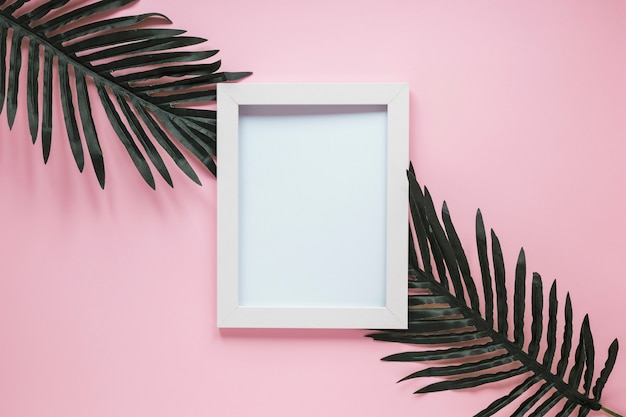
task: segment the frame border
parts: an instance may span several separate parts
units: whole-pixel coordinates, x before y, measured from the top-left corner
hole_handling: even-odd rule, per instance
[[[408,230],[407,210],[408,204],[408,182],[406,176],[409,142],[409,86],[405,83],[270,83],[264,84],[247,83],[243,84],[217,84],[217,129],[219,162],[218,166],[219,174],[217,184],[217,326],[223,328],[337,328],[404,329],[408,327],[407,298],[408,248],[407,242]],[[387,155],[386,302],[384,307],[255,307],[239,305],[238,245],[239,235],[238,230],[239,112],[240,105],[387,105]]]

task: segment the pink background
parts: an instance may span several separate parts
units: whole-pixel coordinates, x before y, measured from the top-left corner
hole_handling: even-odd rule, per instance
[[[215,180],[199,169],[204,187],[189,182],[171,165],[176,188],[171,189],[160,179],[155,193],[144,184],[110,129],[101,131],[107,166],[107,189],[101,192],[93,173],[80,174],[74,166],[57,105],[52,153],[47,167],[42,163],[40,143],[30,144],[25,108],[21,108],[12,133],[7,128],[5,111],[0,117],[0,338],[0,415],[8,417],[48,417],[312,416],[472,415],[512,388],[514,381],[455,393],[410,394],[433,379],[394,384],[396,380],[425,366],[379,362],[381,356],[408,350],[409,346],[370,341],[358,330],[217,330],[215,323]],[[511,273],[520,246],[524,244],[530,269],[542,273],[547,286],[557,277],[561,300],[567,290],[572,294],[577,327],[586,311],[590,314],[600,368],[613,337],[626,341],[624,318],[626,207],[626,116],[626,3],[620,0],[590,1],[507,1],[365,0],[269,1],[143,0],[125,13],[162,12],[192,35],[208,37],[211,47],[220,48],[225,70],[251,70],[253,82],[326,81],[407,81],[411,87],[411,155],[421,181],[429,186],[438,205],[446,198],[470,256],[475,258],[473,227],[475,208],[481,207],[487,224],[498,232]],[[626,414],[626,360],[623,352],[604,393],[604,405]]]

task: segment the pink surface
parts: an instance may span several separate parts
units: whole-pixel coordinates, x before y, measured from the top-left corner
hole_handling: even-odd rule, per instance
[[[411,84],[411,153],[420,180],[428,185],[439,205],[445,197],[471,257],[475,257],[473,227],[475,209],[481,207],[487,224],[499,234],[511,273],[519,246],[524,245],[530,269],[541,272],[547,284],[557,277],[562,300],[566,291],[572,294],[577,325],[588,311],[596,342],[598,367],[603,363],[609,343],[616,336],[626,343],[626,328],[623,319],[626,190],[626,55],[626,4],[622,0],[493,2],[489,1],[364,0],[268,1],[144,0],[127,13],[162,12],[192,35],[207,37],[213,47],[220,48],[225,70],[254,70],[253,82],[324,81],[405,81]],[[101,192],[94,175],[77,173],[64,135],[57,129],[48,166],[42,164],[41,145],[30,144],[25,109],[21,109],[12,132],[7,129],[6,112],[0,116],[0,338],[0,417],[28,417],[315,416],[471,415],[511,389],[515,381],[461,392],[411,395],[432,379],[393,384],[396,380],[424,366],[380,362],[379,357],[406,350],[407,346],[369,341],[362,331],[218,330],[215,325],[215,181],[202,171],[203,187],[197,187],[173,169],[175,190],[159,180],[155,193],[144,184],[110,130],[106,136],[107,188]],[[626,361],[623,351],[602,398],[604,405],[626,414]],[[58,106],[56,126],[62,125]]]

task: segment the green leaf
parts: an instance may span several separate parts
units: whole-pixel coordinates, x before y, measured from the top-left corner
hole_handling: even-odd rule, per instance
[[[543,329],[543,289],[541,277],[538,273],[533,273],[532,286],[532,319],[531,330],[532,338],[528,349],[528,353],[533,359],[537,358],[540,346]]]
[[[543,364],[549,369],[551,369],[556,350],[557,338],[557,321],[558,301],[557,296],[556,281],[553,281],[549,297],[549,314],[547,332],[547,347],[543,359]]]
[[[512,390],[509,394],[502,397],[493,402],[486,408],[473,417],[487,417],[493,415],[514,401],[522,395],[526,393],[530,388],[541,380],[537,375],[532,375],[519,385]]]
[[[168,137],[167,135],[160,127],[154,119],[152,115],[147,112],[142,106],[135,106],[142,119],[156,139],[159,144],[168,154],[172,158],[176,164],[191,180],[200,185],[202,184],[196,173],[180,151]]]
[[[563,397],[564,399],[564,394],[558,391],[551,396],[536,408],[528,417],[539,417],[543,416],[549,412]]]
[[[592,390],[595,349],[588,317],[583,320],[573,366],[567,367],[572,345],[573,313],[569,293],[565,301],[560,357],[556,355],[559,326],[558,314],[559,306],[556,281],[551,287],[545,315],[542,278],[538,273],[532,273],[531,298],[526,300],[526,258],[524,250],[520,250],[515,270],[512,327],[509,323],[507,285],[505,271],[505,261],[498,236],[491,229],[491,254],[488,253],[488,242],[480,209],[476,217],[476,238],[478,261],[481,271],[483,291],[477,302],[472,300],[469,282],[472,276],[466,257],[453,225],[447,205],[443,204],[441,217],[443,225],[437,216],[428,189],[422,193],[411,165],[408,171],[411,218],[410,225],[415,232],[416,241],[409,233],[409,271],[408,288],[420,288],[422,293],[411,292],[408,296],[409,310],[409,329],[386,331],[367,335],[377,340],[427,346],[425,351],[407,352],[387,356],[382,360],[398,362],[447,361],[412,373],[401,380],[429,377],[453,378],[427,385],[415,392],[419,393],[468,388],[496,382],[522,374],[528,374],[524,381],[507,394],[497,399],[476,416],[483,417],[493,415],[517,399],[522,400],[513,416],[544,416],[559,404],[565,404],[559,415],[566,416],[577,409],[583,417],[591,410],[600,410],[599,395],[614,365],[617,352],[617,342],[611,345],[605,367]],[[525,327],[526,304],[531,309],[532,320],[528,331]],[[451,345],[440,350],[433,346],[444,344]],[[553,363],[558,360],[556,374],[552,372]],[[430,259],[435,261],[436,269],[430,267]],[[467,298],[460,288],[462,284],[467,291]],[[539,352],[545,347],[543,357],[539,360]],[[507,334],[513,326],[512,338]],[[477,306],[484,303],[484,312]],[[595,398],[588,397],[591,390]],[[530,339],[527,347],[523,342]]]
[[[409,223],[408,231],[409,253],[408,252],[409,262],[409,277],[411,277],[418,273],[419,266],[418,259],[415,252],[415,245],[413,235],[410,224]],[[428,284],[426,281],[426,286],[419,288],[427,288]],[[409,282],[409,286],[411,287],[411,282]],[[421,282],[422,284],[425,282]],[[413,283],[416,284],[416,282]],[[412,287],[415,288],[417,287]]]
[[[3,10],[7,13],[12,14],[20,10],[21,8],[28,0],[16,0],[11,4]]]
[[[414,344],[420,344],[439,345],[453,343],[469,342],[488,338],[489,334],[487,331],[481,332],[472,331],[470,332],[459,333],[444,335],[430,335],[426,336],[418,333],[409,333],[395,332],[371,334],[367,336],[371,337],[375,340]]]
[[[461,389],[471,388],[488,383],[500,381],[515,376],[528,372],[528,369],[522,366],[518,368],[506,371],[489,374],[485,374],[477,376],[439,382],[427,386],[415,392],[416,393],[422,393]]]
[[[515,276],[514,299],[514,343],[520,347],[523,347],[524,343],[525,302],[526,302],[525,296],[526,292],[525,279],[526,281],[526,264],[525,253],[522,247],[519,253],[516,268]]]
[[[449,297],[441,295],[418,295],[414,296],[410,296],[408,299],[408,306],[424,306],[433,304],[437,305],[439,304],[443,304],[447,305],[450,301]]]
[[[505,280],[505,272],[504,261],[500,244],[495,232],[491,229],[492,254],[492,258],[494,266],[494,275],[496,291],[496,301],[498,316],[498,332],[506,337],[508,333],[508,315],[507,294]]]
[[[581,332],[585,348],[585,364],[584,383],[583,387],[585,396],[589,395],[593,381],[594,368],[595,352],[593,338],[591,333],[588,314],[586,315],[583,321]]]
[[[159,13],[148,13],[143,15],[121,17],[93,22],[74,28],[54,36],[50,36],[49,39],[52,44],[59,44],[62,42],[69,42],[77,38],[96,33],[108,31],[115,29],[125,28],[129,28],[150,18],[157,17],[164,19],[168,23],[172,22],[165,16]]]
[[[436,319],[434,320],[409,320],[409,326],[415,325],[419,326],[420,332],[441,332],[453,330],[458,330],[467,328],[473,325],[474,323],[473,319]]]
[[[463,313],[462,309],[458,307],[451,308],[447,307],[432,307],[428,308],[409,309],[409,320],[418,320],[435,319],[439,319],[459,315]]]
[[[212,101],[216,99],[216,91],[213,89],[210,90],[194,91],[187,92],[180,94],[159,95],[159,96],[152,97],[151,101],[158,105],[168,105],[170,106],[181,103],[186,103]],[[186,123],[187,126],[200,131],[198,124],[192,123]],[[199,132],[203,134],[207,132]]]
[[[30,12],[26,13],[18,18],[18,21],[23,24],[27,24],[31,22],[36,21],[42,18],[52,11],[61,7],[67,4],[70,0],[51,0],[39,6]],[[4,12],[7,12],[6,8]]]
[[[578,404],[574,400],[570,399],[565,404],[563,408],[556,416],[557,417],[564,417],[568,416],[574,411]]]
[[[578,388],[582,375],[586,354],[584,347],[584,335],[582,330],[581,332],[579,342],[577,346],[574,358],[575,360],[573,365],[570,371],[568,380],[568,384],[576,389]],[[586,315],[585,320],[588,319]]]
[[[76,119],[70,84],[69,66],[65,63],[59,63],[58,68],[59,72],[61,101],[64,118],[71,150],[78,168],[82,172],[84,165],[84,156]]]
[[[174,66],[167,66],[157,69],[139,71],[116,77],[116,79],[119,83],[126,84],[149,81],[150,80],[157,80],[164,77],[172,77],[172,78],[206,74],[211,74],[219,68],[221,64],[221,60],[210,64],[178,65]],[[141,87],[137,87],[136,91],[140,92],[142,91]]]
[[[592,390],[594,396],[598,401],[601,397],[601,394],[610,374],[614,367],[616,360],[619,346],[616,338],[611,344],[609,348],[609,353],[605,365]]]
[[[458,268],[455,255],[451,245],[442,227],[439,222],[430,222],[432,232],[437,245],[440,248],[442,259],[447,269],[450,280],[454,289],[454,294],[458,300],[465,300],[465,294]],[[436,218],[437,216],[431,196],[427,188],[425,188],[424,195],[425,200],[424,204],[427,218]]]
[[[130,133],[115,110],[114,106],[104,86],[102,85],[97,85],[99,95],[104,106],[107,115],[113,127],[127,151],[132,161],[145,181],[149,184],[151,188],[155,189],[155,182],[148,164],[133,140]]]
[[[171,127],[173,132],[178,132],[179,136],[194,144],[190,148],[191,151],[197,150],[198,154],[215,155],[215,146],[204,133],[194,129],[192,124],[179,121],[180,120],[171,119],[171,125],[166,122],[164,124]]]
[[[442,211],[442,218],[448,238],[450,239],[450,244],[454,252],[457,264],[461,273],[465,287],[466,287],[470,303],[472,309],[476,311],[480,310],[480,303],[475,283],[474,283],[466,256],[457,233],[452,223],[449,210],[447,205],[444,201]]]
[[[391,355],[384,358],[381,360],[388,361],[392,361],[413,362],[424,361],[445,360],[463,358],[468,358],[474,356],[482,355],[499,351],[504,349],[504,345],[499,343],[489,342],[484,344],[430,351],[414,351]]]
[[[156,83],[144,86],[135,87],[133,91],[151,94],[169,91],[175,91],[185,89],[191,89],[211,84],[239,79],[234,77],[234,73],[218,73],[214,74],[204,75],[186,78],[181,80],[163,83]],[[243,76],[249,75],[248,73]]]
[[[87,146],[94,170],[100,186],[104,189],[105,181],[105,171],[102,150],[98,138],[92,115],[91,106],[87,86],[86,75],[78,73],[76,76],[76,86],[79,112]]]
[[[492,281],[490,272],[487,248],[487,242],[484,224],[481,212],[479,209],[476,215],[476,236],[478,255],[480,265],[483,288],[485,304],[485,318],[488,326],[493,327],[494,320],[493,315],[494,306],[493,299]]]
[[[7,99],[7,117],[10,129],[12,128],[16,117],[18,103],[17,103],[19,80],[22,62],[22,44],[23,36],[20,30],[14,28],[13,30],[11,47]]]
[[[189,108],[194,105],[216,102],[215,84],[238,80],[249,75],[249,72],[217,72],[221,66],[221,61],[204,62],[216,54],[217,50],[180,50],[187,47],[206,44],[203,37],[181,36],[186,31],[139,25],[154,17],[157,23],[172,23],[164,15],[157,13],[110,17],[134,0],[89,0],[82,4],[61,0],[44,1],[27,12],[24,0],[17,0],[0,10],[0,61],[0,113],[6,101],[7,119],[11,128],[15,122],[20,98],[21,73],[26,73],[25,98],[29,129],[34,143],[40,135],[44,161],[48,161],[52,144],[52,113],[55,100],[59,100],[72,154],[80,171],[84,166],[83,139],[101,188],[105,183],[104,158],[92,112],[104,111],[110,124],[146,183],[155,188],[150,166],[157,170],[169,185],[173,183],[165,158],[170,158],[193,181],[200,184],[200,180],[178,145],[190,151],[211,173],[216,174],[216,111]],[[21,72],[23,39],[28,39],[28,69]],[[96,95],[87,93],[92,82],[100,92]],[[57,69],[59,84],[53,82],[53,73]],[[115,96],[115,105],[109,100]]]
[[[43,105],[42,109],[43,113],[42,120],[42,127],[41,131],[43,156],[44,162],[47,162],[51,151],[52,125],[52,114],[53,110],[52,99],[53,62],[53,56],[50,50],[44,49],[44,70],[43,93]]]
[[[416,200],[417,191],[419,191],[419,187],[415,181],[413,176],[408,172],[409,183],[411,192],[409,194],[410,211],[417,237],[418,243],[418,247],[421,253],[421,257],[423,264],[423,269],[425,273],[429,275],[432,273],[431,259],[426,230],[424,224],[424,216],[421,211]]]
[[[70,24],[83,18],[88,17],[101,12],[118,9],[137,0],[103,0],[82,7],[63,14],[57,17],[43,23],[33,28],[34,31],[38,33],[45,33],[54,31]]]
[[[5,78],[6,70],[6,47],[8,31],[8,28],[3,21],[0,21],[0,75],[2,75],[0,78],[0,112],[2,111],[4,106],[6,94],[6,82]]]
[[[38,135],[39,115],[39,109],[38,105],[39,97],[39,84],[40,62],[40,46],[35,39],[29,42],[28,68],[27,91],[27,104],[29,125],[29,129],[31,134],[32,142],[35,143]]]
[[[166,182],[173,188],[173,183],[166,166],[158,152],[142,128],[139,120],[133,112],[123,96],[116,94],[116,99],[132,130],[135,136],[139,141],[151,161]]]
[[[418,377],[429,377],[438,376],[445,377],[458,376],[464,374],[477,372],[508,364],[516,361],[510,354],[506,353],[487,359],[475,362],[465,362],[459,365],[432,367],[414,373],[400,380],[402,381]]]
[[[153,40],[171,39],[178,35],[186,32],[182,30],[164,29],[138,29],[136,30],[110,33],[106,33],[102,35],[91,37],[82,41],[71,44],[65,48],[66,52],[70,54],[74,54],[85,51],[113,45],[133,45],[131,42],[148,39]],[[90,61],[93,60],[89,58],[86,60]]]
[[[565,317],[564,330],[562,342],[561,347],[561,353],[559,362],[557,366],[557,375],[559,378],[563,378],[567,367],[572,345],[572,337],[573,329],[572,320],[573,322],[572,314],[573,316],[571,301],[569,292],[566,297],[565,312]]]
[[[180,36],[172,39],[167,38],[165,39],[160,38],[147,40],[139,42],[135,42],[111,48],[103,49],[86,55],[82,55],[81,58],[89,62],[132,54],[137,54],[147,52],[166,50],[199,44],[206,41],[203,38],[185,37]],[[200,85],[204,85],[202,82]]]
[[[176,52],[166,53],[150,54],[127,58],[123,58],[118,60],[98,65],[94,67],[98,72],[105,73],[109,73],[116,71],[134,68],[146,66],[146,62],[150,62],[153,65],[165,64],[177,62],[185,62],[205,59],[214,55],[218,51],[204,51],[200,52]]]
[[[522,416],[526,413],[543,397],[553,388],[553,384],[549,382],[546,382],[532,395],[522,402],[520,406],[514,411],[512,415],[517,416]]]

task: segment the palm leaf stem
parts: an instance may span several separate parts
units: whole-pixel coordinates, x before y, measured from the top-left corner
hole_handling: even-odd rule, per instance
[[[601,407],[601,411],[602,411],[612,416],[617,417],[623,417],[623,416],[603,406]]]

